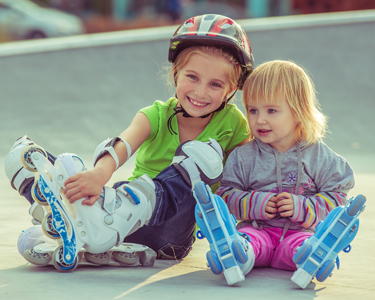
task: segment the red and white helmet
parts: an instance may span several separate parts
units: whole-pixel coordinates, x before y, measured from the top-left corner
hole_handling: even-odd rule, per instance
[[[244,83],[246,79],[251,73],[253,69],[253,57],[248,39],[244,31],[239,24],[230,18],[221,15],[213,14],[207,14],[194,17],[189,19],[179,26],[170,41],[168,61],[173,63],[180,52],[187,48],[199,45],[214,46],[222,49],[232,54],[237,60],[241,66],[242,72],[241,76],[239,79],[238,89],[242,89]]]

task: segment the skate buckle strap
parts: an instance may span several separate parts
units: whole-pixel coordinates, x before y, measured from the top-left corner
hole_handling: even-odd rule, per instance
[[[113,214],[115,210],[116,202],[116,190],[113,189],[108,187],[105,187],[103,188],[104,192],[104,196],[103,209],[109,214]]]
[[[25,183],[26,185],[34,179],[34,173],[25,169],[26,168],[21,168],[13,177],[11,181],[11,184],[13,188],[21,192],[21,191],[22,186],[24,190],[23,184],[24,185]]]
[[[140,201],[138,197],[130,188],[126,187],[125,186],[125,191],[131,196],[132,200],[133,203],[137,205],[140,204]]]
[[[183,156],[175,156],[172,161],[171,165],[176,164],[178,164],[182,166],[185,171],[186,171],[192,186],[192,190],[194,190],[194,186],[197,182],[201,181],[200,173],[193,159],[189,157]]]

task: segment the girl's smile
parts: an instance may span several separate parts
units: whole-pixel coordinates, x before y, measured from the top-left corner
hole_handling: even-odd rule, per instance
[[[193,106],[194,105],[198,107],[203,107],[208,105],[209,104],[205,103],[195,100],[191,98],[187,97],[190,102],[190,104],[191,102]]]

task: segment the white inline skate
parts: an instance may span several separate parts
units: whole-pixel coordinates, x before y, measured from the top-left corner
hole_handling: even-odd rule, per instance
[[[86,260],[98,264],[107,264],[111,257],[122,264],[133,265],[138,262],[144,266],[152,266],[156,258],[156,253],[147,247],[141,245],[123,244],[124,238],[148,222],[155,205],[155,187],[152,180],[146,175],[139,178],[128,184],[123,185],[116,189],[105,187],[102,193],[102,197],[92,206],[82,205],[83,198],[71,204],[61,191],[67,178],[86,169],[79,157],[73,154],[66,153],[58,156],[53,166],[48,160],[46,151],[39,146],[32,144],[22,150],[21,161],[26,170],[35,172],[35,179],[31,193],[34,200],[48,210],[42,222],[42,230],[48,237],[57,241],[57,245],[50,242],[37,245],[25,251],[24,256],[30,263],[46,265],[49,255],[55,268],[60,271],[72,271],[77,267],[80,253],[84,252]],[[45,257],[45,259],[39,260],[40,257]]]

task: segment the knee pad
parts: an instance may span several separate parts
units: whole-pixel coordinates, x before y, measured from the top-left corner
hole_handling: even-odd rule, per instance
[[[192,141],[188,141],[182,144],[177,148],[175,156],[173,159],[172,164],[181,174],[185,182],[192,188],[196,182],[201,181],[209,185],[213,185],[221,179],[223,170],[223,150],[220,144],[215,139],[210,139],[210,142]]]
[[[116,165],[116,170],[117,170],[119,166],[119,162],[118,157],[113,147],[118,141],[122,141],[125,145],[127,149],[127,160],[129,159],[132,153],[131,147],[127,141],[120,137],[110,139],[110,137],[98,145],[94,153],[93,158],[93,162],[94,166],[96,165],[97,161],[101,158],[106,154],[109,153],[115,161]]]

